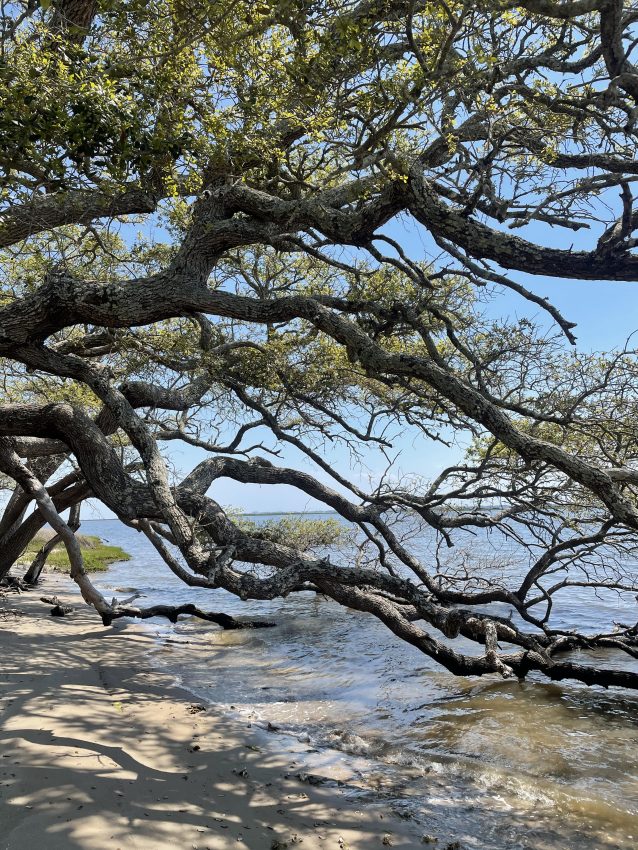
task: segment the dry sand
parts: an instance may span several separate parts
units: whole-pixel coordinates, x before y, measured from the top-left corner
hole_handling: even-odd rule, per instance
[[[47,574],[40,590],[25,594],[8,594],[0,603],[0,850],[218,850],[244,847],[256,850],[301,846],[299,850],[398,847],[422,847],[423,827],[400,820],[377,806],[362,808],[348,799],[349,787],[313,786],[295,776],[300,766],[291,767],[289,755],[264,744],[264,734],[207,709],[199,712],[194,696],[172,686],[169,679],[149,666],[154,637],[134,623],[121,621],[104,629],[94,613],[70,593],[67,578]],[[55,594],[76,607],[68,617],[54,618],[40,596]],[[442,836],[435,846],[442,850],[448,845]]]

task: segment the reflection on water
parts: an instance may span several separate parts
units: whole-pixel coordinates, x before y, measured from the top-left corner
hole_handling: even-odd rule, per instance
[[[340,769],[358,776],[360,783],[383,793],[388,803],[407,816],[422,818],[430,830],[459,838],[467,846],[486,850],[580,848],[587,850],[633,850],[638,844],[638,766],[633,756],[638,749],[638,696],[618,690],[589,689],[578,685],[454,678],[393,636],[374,619],[308,593],[269,603],[242,603],[224,592],[191,591],[168,573],[144,538],[116,523],[86,523],[86,532],[99,534],[129,550],[134,560],[114,566],[102,579],[100,588],[135,587],[156,601],[195,601],[207,608],[276,620],[278,628],[254,632],[221,632],[200,621],[184,620],[174,627],[157,620],[149,626],[159,635],[157,660],[201,696],[254,722],[269,723],[309,744],[308,765],[325,763],[327,750],[342,752]],[[574,598],[571,605],[594,627],[613,610],[617,619],[635,620],[635,608],[612,597],[600,600]]]

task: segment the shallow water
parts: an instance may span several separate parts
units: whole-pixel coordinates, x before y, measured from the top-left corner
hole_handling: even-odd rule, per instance
[[[279,601],[243,603],[223,591],[194,591],[184,586],[168,571],[144,537],[112,521],[84,522],[82,530],[121,546],[134,556],[98,578],[99,589],[134,588],[149,597],[139,603],[196,601],[204,608],[277,621],[277,628],[250,632],[224,632],[189,618],[174,626],[158,620],[147,625],[158,635],[157,663],[175,674],[185,686],[207,700],[254,723],[269,724],[307,744],[304,760],[309,770],[330,760],[341,774],[356,779],[359,787],[376,790],[394,811],[423,821],[424,831],[437,832],[484,850],[567,848],[583,850],[635,850],[638,839],[638,696],[624,691],[530,681],[522,684],[490,677],[472,680],[455,678],[397,639],[372,617],[344,609],[311,593]],[[593,629],[614,619],[634,622],[637,604],[610,595],[600,600],[575,595],[562,615]]]

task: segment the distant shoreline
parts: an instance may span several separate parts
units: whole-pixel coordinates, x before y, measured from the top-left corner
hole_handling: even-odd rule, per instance
[[[337,515],[338,511],[330,510],[328,511],[271,511],[249,512],[242,512],[241,516],[249,517],[260,516],[295,516],[318,515]],[[82,520],[82,524],[93,522],[120,522],[117,518],[98,518],[94,519]]]

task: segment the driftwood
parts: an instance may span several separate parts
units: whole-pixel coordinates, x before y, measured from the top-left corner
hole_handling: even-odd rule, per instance
[[[41,597],[41,601],[53,606],[50,612],[51,616],[62,617],[74,610],[72,606],[66,605],[59,600],[57,596],[51,597]]]
[[[223,612],[210,612],[204,611],[192,604],[185,604],[180,606],[156,605],[143,609],[129,606],[125,603],[136,597],[134,596],[119,605],[115,598],[112,602],[112,616],[107,625],[113,620],[125,617],[141,619],[148,619],[154,617],[165,617],[175,624],[180,615],[194,616],[220,626],[223,630],[234,630],[268,628],[274,627],[278,624],[269,621],[251,620],[239,620]],[[41,597],[41,601],[54,606],[52,616],[63,616],[73,610],[72,606],[64,605],[56,596],[51,597]],[[59,613],[53,613],[57,609]]]
[[[161,604],[142,609],[134,607],[114,606],[112,619],[124,617],[132,617],[140,619],[146,619],[154,617],[165,617],[175,624],[180,615],[194,616],[220,626],[223,630],[232,630],[270,628],[275,627],[277,623],[257,620],[239,620],[222,612],[211,612],[203,611],[193,604],[186,604],[179,606],[170,606]]]
[[[31,588],[26,584],[22,578],[10,575],[6,575],[0,579],[0,588],[4,591],[24,592]]]

